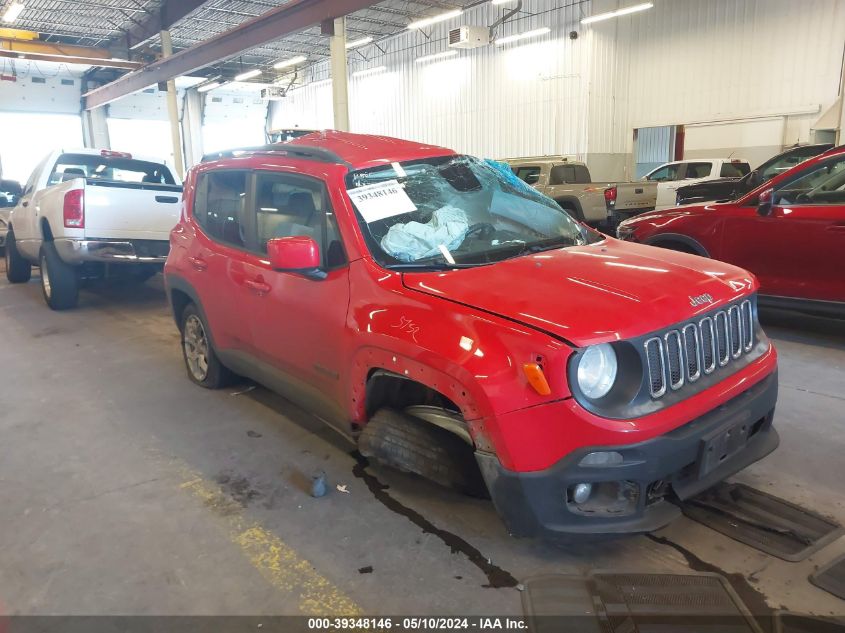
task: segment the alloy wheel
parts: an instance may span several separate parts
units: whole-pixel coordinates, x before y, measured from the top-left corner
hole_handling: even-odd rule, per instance
[[[197,316],[192,314],[186,320],[183,335],[183,341],[186,363],[191,374],[196,380],[201,382],[207,378],[208,372],[208,363],[209,347],[208,342],[202,321]]]

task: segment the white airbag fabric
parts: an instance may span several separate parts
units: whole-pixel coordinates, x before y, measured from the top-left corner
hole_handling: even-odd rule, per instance
[[[457,249],[463,242],[469,227],[466,213],[455,207],[447,205],[434,212],[430,221],[425,224],[414,221],[396,224],[391,227],[381,241],[381,247],[392,256],[403,262],[412,262],[440,254],[439,246],[443,245],[449,250]]]

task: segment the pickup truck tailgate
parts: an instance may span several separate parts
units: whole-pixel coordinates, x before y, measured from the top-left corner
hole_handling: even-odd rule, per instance
[[[84,199],[85,211],[85,238],[141,239],[148,240],[169,240],[169,233],[178,221],[181,210],[182,187],[177,185],[165,185],[141,183],[92,182],[88,180],[85,187]]]
[[[617,183],[617,197],[615,207],[617,211],[626,211],[637,210],[642,211],[654,209],[656,205],[657,193],[657,182],[635,182],[633,183]]]

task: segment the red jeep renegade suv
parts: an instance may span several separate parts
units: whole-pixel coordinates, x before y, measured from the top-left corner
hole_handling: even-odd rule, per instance
[[[779,443],[772,421],[777,393],[776,353],[757,322],[756,279],[740,268],[694,256],[610,239],[576,223],[551,200],[516,179],[506,166],[431,146],[396,139],[328,131],[305,136],[288,143],[222,153],[193,168],[186,179],[183,217],[173,232],[165,277],[190,379],[205,387],[219,387],[234,373],[250,377],[308,408],[356,442],[363,455],[462,489],[484,484],[512,534],[605,535],[654,530],[680,513],[671,500],[692,496],[770,453]]]

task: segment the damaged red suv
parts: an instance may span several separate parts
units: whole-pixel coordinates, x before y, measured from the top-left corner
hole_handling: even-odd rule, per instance
[[[487,491],[512,534],[607,536],[661,528],[680,513],[673,500],[692,496],[772,452],[779,442],[772,421],[777,394],[777,354],[757,322],[756,279],[742,269],[698,257],[607,238],[574,221],[552,201],[515,178],[506,166],[403,140],[330,131],[310,134],[289,143],[222,153],[193,168],[186,179],[184,212],[172,235],[165,277],[190,379],[207,388],[221,387],[234,373],[252,378],[316,413],[355,442],[364,455],[456,488]]]

